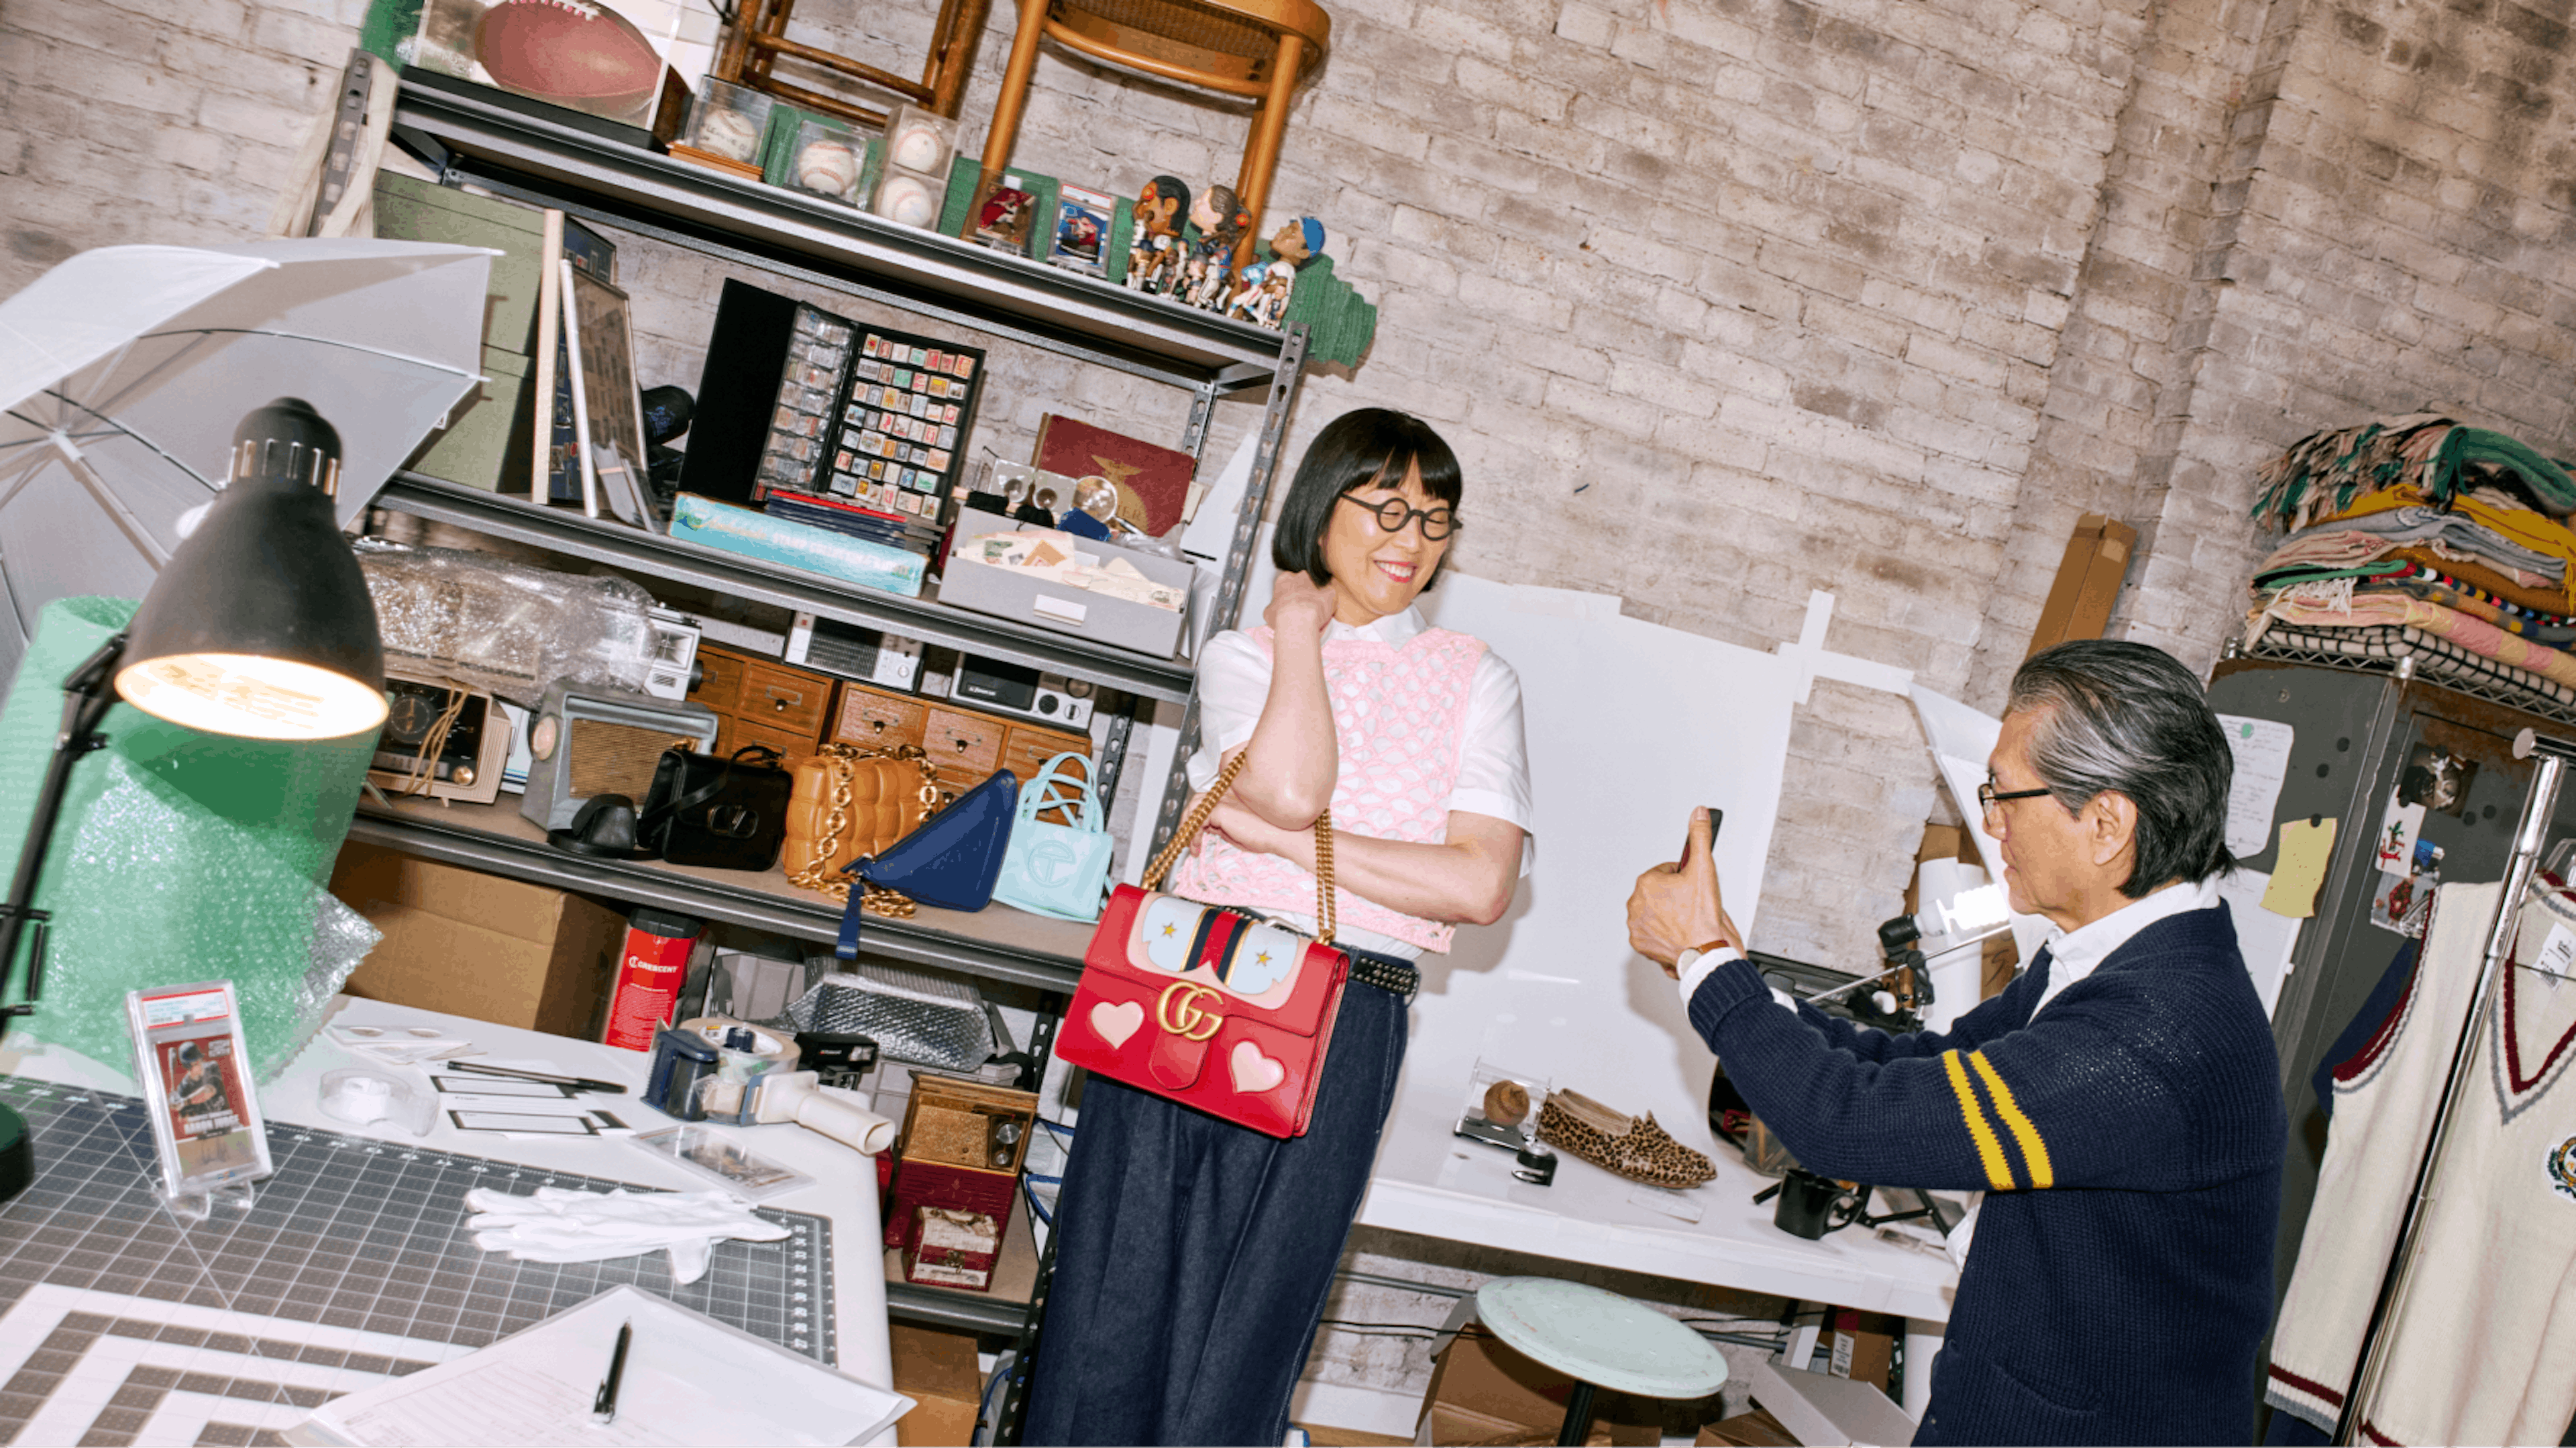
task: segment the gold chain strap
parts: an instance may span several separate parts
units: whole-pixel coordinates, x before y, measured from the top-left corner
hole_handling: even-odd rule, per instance
[[[1157,890],[1182,852],[1193,844],[1207,823],[1215,807],[1234,782],[1248,756],[1248,750],[1239,752],[1226,762],[1213,786],[1193,805],[1179,827],[1151,863],[1142,881],[1145,890]],[[1318,942],[1329,946],[1334,937],[1336,925],[1336,895],[1333,884],[1333,850],[1329,808],[1315,820]]]
[[[911,759],[923,778],[915,799],[920,807],[912,822],[916,828],[936,810],[939,800],[936,771],[921,746],[903,745],[877,750],[862,750],[844,743],[822,745],[815,755],[830,762],[836,778],[818,849],[803,868],[790,877],[790,883],[847,902],[852,881],[826,863],[837,853],[850,829],[854,762],[871,758]],[[900,892],[862,881],[861,909],[866,913],[892,919],[909,918],[917,912],[918,904]]]

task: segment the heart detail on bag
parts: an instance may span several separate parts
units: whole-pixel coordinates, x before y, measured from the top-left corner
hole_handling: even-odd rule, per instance
[[[1140,1029],[1144,1019],[1144,1009],[1140,1002],[1130,1001],[1115,1005],[1105,1002],[1096,1003],[1090,1015],[1090,1023],[1095,1032],[1115,1048],[1120,1047]]]
[[[1236,1090],[1245,1094],[1265,1092],[1279,1086],[1285,1078],[1285,1067],[1281,1061],[1263,1054],[1253,1042],[1246,1040],[1237,1043],[1229,1057],[1229,1070]]]

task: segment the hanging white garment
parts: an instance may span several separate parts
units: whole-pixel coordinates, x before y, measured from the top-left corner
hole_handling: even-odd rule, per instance
[[[2576,1406],[2576,1087],[2568,1084],[2576,1054],[2576,983],[2509,966],[2492,986],[2496,998],[2454,1110],[2405,1295],[2388,1325],[2387,1370],[2359,1418],[2361,1441],[2387,1444],[2547,1442],[2559,1437]],[[2266,1397],[2277,1407],[2331,1431],[2357,1369],[2362,1340],[2470,1002],[2499,885],[2442,886],[2414,975],[2395,1008],[2356,1057],[2335,1067],[2333,1126],[2295,1272],[2276,1329]],[[2538,884],[2519,912],[2512,956],[2517,967],[2537,965],[2554,932],[2576,945],[2576,897]]]

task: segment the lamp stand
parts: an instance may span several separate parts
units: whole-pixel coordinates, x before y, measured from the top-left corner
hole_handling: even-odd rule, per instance
[[[0,1000],[5,1000],[22,936],[32,934],[25,999],[0,1006],[0,1032],[5,1032],[8,1019],[32,1013],[41,994],[48,914],[30,905],[75,763],[107,742],[96,727],[117,698],[112,680],[127,639],[122,632],[111,638],[64,680],[65,699],[61,723],[5,905],[0,903]],[[12,1200],[33,1181],[33,1152],[25,1119],[8,1107],[0,1105],[0,1201]]]

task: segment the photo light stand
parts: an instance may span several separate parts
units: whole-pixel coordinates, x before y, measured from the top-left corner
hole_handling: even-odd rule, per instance
[[[74,765],[107,742],[96,728],[118,697],[112,683],[128,637],[120,632],[65,678],[62,718],[5,905],[0,903],[0,1001],[6,1000],[22,937],[29,942],[27,986],[22,1000],[0,1006],[0,1037],[11,1018],[32,1014],[41,995],[49,914],[31,905]],[[0,1203],[16,1198],[34,1179],[34,1159],[25,1118],[0,1104]]]

